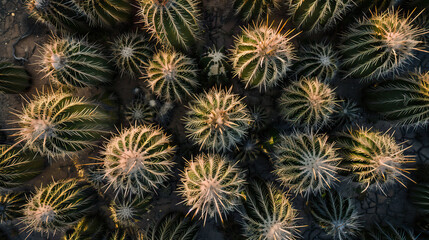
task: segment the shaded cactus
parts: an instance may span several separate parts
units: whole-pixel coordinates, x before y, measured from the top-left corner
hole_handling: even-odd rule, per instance
[[[104,165],[103,171],[106,179],[109,185],[117,194],[121,193],[124,195],[136,194],[137,196],[144,197],[145,193],[150,193],[159,187],[168,179],[171,174],[174,163],[172,160],[176,148],[171,145],[170,137],[166,135],[162,129],[152,126],[143,125],[132,127],[125,129],[117,135],[112,137],[107,143],[104,148],[102,161]]]
[[[219,152],[229,150],[236,146],[246,136],[252,120],[246,107],[242,100],[239,96],[232,93],[232,89],[226,90],[213,88],[209,91],[196,97],[188,106],[189,110],[183,120],[185,123],[185,128],[188,134],[188,138],[192,140],[202,148]]]
[[[145,239],[144,239],[142,234],[140,233],[134,233],[136,232],[131,230],[133,229],[118,228],[120,229],[117,229],[113,232],[110,235],[108,239],[109,240],[147,240]]]
[[[197,65],[195,64],[193,59],[189,58],[182,54],[174,51],[161,51],[153,56],[152,60],[148,63],[147,72],[147,78],[146,80],[152,92],[159,97],[167,101],[177,101],[181,102],[186,98],[192,95],[195,88],[199,85],[197,77]]]
[[[371,10],[375,10],[380,12],[390,8],[397,4],[394,4],[400,1],[394,0],[358,0],[354,2],[356,3],[356,5],[361,9],[366,10],[370,9]],[[414,1],[416,0],[412,0]]]
[[[181,175],[179,191],[180,195],[184,198],[185,205],[191,207],[190,211],[195,211],[194,215],[201,214],[201,218],[205,223],[208,218],[220,219],[223,223],[223,215],[233,211],[240,205],[240,200],[242,196],[242,191],[244,190],[245,178],[244,172],[238,168],[228,159],[224,156],[216,154],[200,154],[192,159],[186,164],[185,169]]]
[[[310,201],[310,208],[311,214],[319,226],[334,240],[343,240],[354,239],[354,237],[358,236],[362,227],[360,216],[351,198],[342,197],[338,192],[328,191],[324,196],[320,196]]]
[[[246,194],[247,198],[243,203],[246,212],[241,213],[243,219],[242,223],[244,231],[244,235],[247,240],[259,240],[263,239],[268,240],[275,240],[279,239],[286,240],[292,240],[299,239],[299,226],[297,225],[298,215],[297,210],[294,209],[286,195],[272,185],[258,181],[253,181],[247,189]]]
[[[198,223],[180,213],[173,212],[168,214],[161,219],[157,224],[149,228],[145,235],[144,239],[153,240],[168,240],[172,239],[177,240],[195,240],[198,232],[200,228]]]
[[[224,53],[222,48],[220,49],[214,47],[209,49],[204,53],[200,60],[200,65],[202,66],[204,74],[207,76],[209,82],[214,83],[224,83],[229,80],[228,75],[230,70],[230,66],[227,57]]]
[[[136,224],[142,220],[143,215],[149,211],[151,207],[152,197],[147,197],[143,198],[143,199],[139,197],[126,195],[127,196],[118,197],[113,200],[110,205],[110,210],[113,221],[120,226],[125,227],[131,227],[136,226]]]
[[[89,184],[71,179],[54,182],[45,187],[38,188],[34,195],[24,207],[24,215],[22,218],[23,227],[27,232],[32,233],[33,231],[48,235],[52,233],[62,232],[71,227],[83,217],[92,211],[97,203],[97,197],[95,191]]]
[[[338,125],[351,124],[355,122],[361,117],[360,110],[357,106],[356,102],[347,99],[345,100],[341,100],[338,105],[337,107],[337,111],[334,116],[334,119],[337,124]]]
[[[262,153],[262,148],[260,143],[256,136],[252,135],[250,137],[243,141],[238,145],[236,155],[236,159],[241,161],[245,163],[245,162],[252,161],[256,160],[258,156]]]
[[[200,13],[197,7],[199,1],[193,0],[138,0],[140,7],[139,16],[143,18],[143,21],[151,33],[162,43],[171,46],[180,50],[189,50],[189,46],[195,46],[200,30]]]
[[[16,219],[22,216],[22,211],[23,205],[26,203],[24,194],[20,193],[16,194],[17,193],[7,193],[9,194],[4,194],[0,195],[0,223],[4,223],[8,221]]]
[[[278,177],[282,184],[288,187],[296,193],[304,194],[306,197],[310,194],[317,194],[326,189],[328,189],[334,185],[335,181],[340,181],[335,177],[340,168],[338,166],[341,159],[338,155],[333,143],[328,143],[328,136],[322,135],[295,133],[294,135],[289,136],[281,135],[278,143],[274,145],[273,161],[275,170],[273,171]]]
[[[420,213],[429,214],[429,184],[424,183],[420,183],[412,188],[411,195],[411,202],[416,206]]]
[[[263,129],[266,127],[268,120],[268,115],[265,109],[266,108],[264,108],[260,106],[252,106],[254,107],[250,108],[250,115],[253,121],[251,123],[251,129],[254,130],[258,131]]]
[[[30,77],[26,71],[24,67],[15,65],[12,63],[4,61],[5,62],[0,62],[0,92],[8,94],[15,94],[23,92],[30,87]]]
[[[106,239],[104,238],[107,234],[106,232],[107,228],[106,225],[100,217],[91,215],[83,218],[74,226],[72,230],[68,232],[63,236],[62,240],[91,240]]]
[[[239,15],[243,21],[247,22],[253,20],[256,22],[261,22],[259,21],[264,20],[272,13],[273,9],[279,8],[282,2],[278,0],[235,0],[234,3],[235,15]]]
[[[376,226],[373,230],[369,231],[366,232],[363,238],[363,240],[415,240],[420,239],[419,237],[414,234],[412,230],[405,228],[399,227],[395,227],[389,223],[384,227],[377,225]]]
[[[295,50],[291,40],[295,36],[289,37],[291,30],[281,34],[284,25],[279,25],[275,30],[272,25],[264,24],[259,24],[252,27],[243,28],[243,33],[235,39],[234,47],[232,51],[232,67],[235,73],[247,87],[258,88],[262,91],[277,85],[286,75],[290,68],[295,57]]]
[[[414,58],[414,51],[419,49],[420,37],[425,31],[414,26],[412,18],[408,17],[402,18],[398,11],[390,10],[382,13],[376,13],[369,17],[365,17],[352,27],[345,33],[342,45],[340,47],[343,58],[342,69],[347,73],[346,77],[358,78],[366,80],[373,80],[391,73],[395,73]]]
[[[130,0],[73,0],[78,7],[80,12],[85,15],[89,22],[91,26],[112,27],[120,23],[128,23],[131,19],[132,6]]]
[[[155,109],[150,106],[143,101],[141,100],[135,100],[125,107],[124,112],[125,118],[131,125],[138,124],[136,125],[150,124],[154,122],[156,114]]]
[[[279,100],[280,114],[286,121],[298,127],[308,129],[319,129],[328,125],[331,121],[336,110],[337,102],[334,91],[328,85],[321,82],[316,78],[302,78],[298,81],[295,81],[289,86],[285,88]]]

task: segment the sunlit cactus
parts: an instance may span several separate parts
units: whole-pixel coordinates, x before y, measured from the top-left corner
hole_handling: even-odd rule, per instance
[[[128,33],[122,34],[116,38],[113,42],[111,47],[112,53],[116,67],[122,75],[127,74],[134,77],[142,74],[144,68],[153,55],[153,47],[150,43],[148,39],[140,33],[135,32],[133,33]]]
[[[112,137],[107,143],[104,148],[102,161],[104,165],[104,174],[109,186],[118,194],[129,195],[134,194],[140,197],[144,197],[145,193],[149,193],[160,187],[170,177],[174,163],[173,158],[175,147],[171,145],[170,137],[166,135],[162,129],[152,126],[143,125],[141,126],[136,126],[125,129],[117,135]]]
[[[188,211],[194,211],[194,215],[199,214],[201,219],[206,222],[207,218],[212,218],[219,219],[223,222],[224,216],[230,212],[234,211],[240,204],[245,182],[245,173],[240,169],[225,156],[216,154],[200,154],[187,163],[180,180],[181,181],[179,193],[184,199],[183,203],[192,208]]]
[[[30,77],[26,71],[24,67],[15,65],[13,63],[5,61],[0,61],[0,93],[15,94],[23,92],[30,87]]]
[[[336,25],[338,21],[342,19],[350,8],[353,6],[353,1],[349,0],[289,0],[289,12],[292,17],[292,19],[296,26],[303,31],[311,33],[316,32],[325,31],[330,29]]]
[[[117,197],[111,202],[110,207],[111,216],[114,222],[120,226],[125,227],[132,227],[136,226],[136,224],[142,220],[143,215],[149,211],[151,207],[152,198],[148,196],[149,197],[141,198],[139,197],[126,195],[126,196]]]
[[[409,229],[401,227],[395,227],[389,223],[388,222],[387,226],[381,227],[383,226],[377,225],[373,230],[369,231],[366,231],[363,240],[416,240],[420,239],[417,234],[416,236],[411,229]]]
[[[321,82],[316,78],[302,78],[298,81],[295,81],[289,86],[285,88],[279,100],[280,114],[286,121],[300,128],[309,129],[319,129],[328,125],[331,121],[336,110],[337,102],[334,91],[328,85]]]
[[[38,188],[33,196],[25,206],[23,211],[24,215],[22,218],[23,229],[30,234],[33,232],[39,232],[47,235],[65,231],[71,227],[83,217],[89,213],[92,212],[97,203],[97,196],[95,191],[89,184],[71,179],[54,182],[45,187]]]
[[[255,160],[262,152],[262,145],[259,141],[256,136],[252,135],[246,139],[239,144],[236,151],[236,156],[235,158],[240,161],[245,163],[250,161],[250,162]]]
[[[285,24],[280,24],[277,28],[273,28],[272,25],[264,24],[260,24],[246,28],[242,28],[243,32],[240,36],[236,37],[231,59],[234,72],[241,80],[245,85],[246,88],[258,88],[262,91],[275,86],[284,78],[289,71],[295,56],[295,49],[291,41],[294,36],[288,37],[293,30],[289,30],[284,33],[281,32]]]
[[[349,130],[348,132],[340,134],[337,139],[338,146],[341,151],[343,158],[340,166],[347,171],[353,181],[360,183],[363,192],[369,189],[375,189],[383,192],[386,187],[398,181],[402,186],[406,186],[401,178],[411,179],[407,175],[409,169],[402,169],[403,165],[412,161],[410,159],[411,157],[404,154],[405,148],[400,144],[396,143],[394,137],[386,132],[384,133],[369,129],[360,128],[356,130]]]
[[[418,208],[419,212],[426,214],[429,214],[429,184],[425,183],[419,183],[419,184],[413,187],[411,191],[411,202]]]
[[[62,240],[92,240],[105,239],[107,228],[104,222],[101,218],[97,216],[90,215],[83,218],[74,226],[72,230],[67,232],[63,237]]]
[[[296,210],[292,207],[291,203],[284,193],[277,189],[273,185],[258,181],[253,181],[247,189],[246,194],[246,200],[243,201],[245,212],[241,214],[243,218],[242,224],[244,231],[244,235],[247,240],[291,240],[300,239],[299,234],[299,227],[297,224],[298,214]]]
[[[200,228],[197,222],[187,217],[180,213],[173,212],[168,214],[161,219],[158,223],[148,229],[143,239],[154,240],[168,240],[172,239],[177,240],[196,240],[197,234]]]
[[[250,115],[253,121],[252,121],[251,125],[251,129],[254,130],[258,131],[263,129],[266,127],[268,120],[268,115],[265,109],[266,108],[264,108],[260,106],[252,106],[254,107],[250,108]]]
[[[347,99],[345,100],[341,100],[338,105],[337,107],[337,111],[334,116],[334,122],[338,125],[352,124],[356,122],[361,116],[359,108],[357,106],[356,102]]]
[[[412,17],[401,17],[399,11],[390,10],[380,13],[374,13],[371,17],[366,17],[350,28],[348,32],[344,34],[343,42],[340,47],[343,59],[342,64],[342,69],[347,73],[346,77],[358,78],[365,80],[375,80],[388,74],[395,73],[403,67],[413,59],[415,50],[419,50],[420,38],[425,31],[414,26]]]
[[[200,60],[200,64],[202,67],[204,73],[208,79],[209,82],[214,83],[224,83],[228,81],[228,76],[230,69],[230,65],[229,65],[227,56],[224,53],[222,47],[220,50],[214,47],[209,49],[204,53]]]
[[[363,99],[368,109],[378,113],[388,120],[390,120],[404,126],[413,126],[411,127],[427,126],[429,121],[429,73],[420,73],[410,73],[409,75],[402,77],[398,77],[393,80],[383,82],[365,90]]]
[[[242,100],[238,95],[232,93],[232,89],[226,90],[214,88],[196,97],[188,106],[189,110],[184,118],[185,126],[189,138],[202,148],[219,152],[229,150],[236,146],[240,141],[244,139],[252,121],[246,106]]]
[[[173,47],[179,50],[190,50],[191,46],[195,46],[200,30],[200,13],[197,6],[199,1],[193,0],[138,0],[138,4],[141,6],[138,15],[143,18],[143,21],[151,33],[162,43]]]
[[[339,181],[336,177],[341,159],[338,155],[333,143],[329,143],[327,135],[321,135],[296,133],[290,136],[282,135],[279,140],[278,144],[274,145],[273,160],[275,168],[274,172],[283,185],[288,187],[293,191],[307,196],[310,194],[317,194],[326,189],[328,189],[334,185],[335,181]]]
[[[299,60],[295,66],[297,76],[312,77],[317,77],[320,81],[325,82],[330,82],[336,77],[339,70],[339,58],[338,53],[334,50],[332,45],[328,43],[316,43],[303,46],[299,53]]]
[[[272,10],[280,7],[282,1],[276,0],[235,0],[234,3],[235,14],[240,16],[242,20],[247,22],[253,20],[257,22],[267,19],[267,15],[271,15]]]
[[[91,26],[112,27],[121,23],[128,23],[131,19],[131,15],[132,9],[131,0],[73,0],[78,7],[80,12],[85,15],[89,22]]]
[[[148,104],[141,100],[134,100],[129,104],[125,107],[124,112],[125,118],[131,125],[138,124],[136,125],[150,124],[154,122],[156,114],[155,109]]]
[[[6,194],[1,194],[0,197],[0,223],[4,223],[18,218],[22,216],[22,209],[25,203],[25,198],[24,194],[20,193],[10,193]]]
[[[147,76],[146,81],[152,91],[159,97],[167,101],[182,101],[186,98],[192,95],[195,89],[199,85],[197,77],[197,70],[198,68],[193,59],[189,58],[182,54],[174,51],[161,51],[154,55],[151,61],[149,61],[146,71]]]

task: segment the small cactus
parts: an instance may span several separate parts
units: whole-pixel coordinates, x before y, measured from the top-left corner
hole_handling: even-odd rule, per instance
[[[224,53],[222,48],[218,49],[214,47],[209,49],[203,55],[200,60],[200,65],[202,66],[204,74],[207,76],[209,82],[214,83],[225,83],[229,80],[228,75],[230,70],[230,66],[227,57]]]
[[[429,214],[429,184],[425,183],[419,183],[419,184],[413,187],[411,193],[411,202],[416,206],[420,213]]]
[[[4,61],[0,63],[0,93],[13,94],[22,93],[30,87],[30,77],[26,71],[24,67],[15,65],[9,62]]]
[[[89,22],[91,26],[112,27],[120,23],[128,23],[131,19],[132,6],[130,0],[73,0],[78,7],[80,12],[85,15]]]
[[[272,25],[264,24],[259,24],[252,27],[243,28],[243,33],[235,39],[234,47],[232,51],[232,67],[235,73],[247,87],[258,88],[262,91],[275,86],[285,77],[290,68],[295,57],[295,49],[291,41],[292,37],[288,37],[292,31],[281,33],[284,25],[279,25],[275,30]]]
[[[110,205],[110,210],[113,221],[120,226],[125,227],[131,227],[136,226],[137,223],[142,220],[143,215],[149,211],[151,207],[152,197],[147,197],[143,199],[139,197],[131,196],[127,195],[117,198],[115,198]]]
[[[265,108],[264,108],[260,106],[252,106],[254,107],[250,108],[250,115],[253,121],[252,121],[251,125],[251,129],[254,130],[258,131],[264,129],[267,125],[268,119],[268,115]]]
[[[416,240],[420,239],[419,237],[414,234],[412,230],[406,228],[400,227],[395,227],[389,223],[384,227],[377,225],[374,229],[370,231],[366,231],[366,233],[363,238],[363,240]]]
[[[13,220],[22,216],[22,210],[23,206],[25,203],[25,198],[24,194],[20,193],[16,194],[17,193],[10,193],[6,194],[1,194],[0,197],[0,223],[4,223],[8,221]]]
[[[133,125],[135,124],[137,125],[150,124],[154,122],[156,113],[154,108],[153,108],[141,100],[135,100],[125,107],[124,112],[125,118],[129,123]]]
[[[177,101],[181,102],[186,98],[192,95],[195,88],[199,86],[197,75],[197,65],[195,64],[193,59],[189,58],[182,54],[174,51],[161,51],[153,56],[152,60],[149,62],[146,70],[147,74],[147,78],[146,80],[152,92],[159,97],[167,101]]]
[[[262,151],[262,148],[260,143],[256,136],[252,135],[237,146],[237,153],[235,158],[241,162],[245,162],[243,163],[254,161],[259,155]]]
[[[145,193],[149,193],[161,186],[168,178],[171,174],[174,163],[172,160],[176,148],[171,145],[170,137],[166,135],[162,129],[152,126],[143,125],[128,128],[123,130],[120,134],[112,137],[106,144],[102,153],[104,157],[102,159],[104,166],[103,172],[108,183],[117,194],[129,195],[134,194],[143,198]]]
[[[105,232],[107,229],[106,225],[100,217],[90,215],[83,218],[76,224],[72,230],[67,232],[63,237],[62,240],[91,240],[106,239],[104,238],[107,234]]]
[[[252,20],[259,22],[263,20],[272,13],[273,9],[279,8],[282,2],[278,0],[235,0],[234,3],[235,15],[239,15],[244,22],[248,22]]]
[[[245,178],[244,172],[238,168],[228,159],[225,156],[216,154],[202,154],[195,157],[187,163],[185,169],[181,175],[179,193],[184,199],[186,205],[191,207],[190,211],[195,211],[194,215],[200,212],[202,219],[206,222],[207,218],[219,218],[223,222],[223,215],[233,211],[240,205],[240,200],[242,196],[242,191],[244,190]]]
[[[292,240],[299,239],[298,227],[296,222],[298,213],[292,206],[286,195],[276,188],[273,185],[258,181],[253,181],[247,189],[246,194],[247,198],[243,203],[246,212],[241,213],[243,219],[242,223],[244,231],[244,235],[247,240],[259,240],[263,239],[268,240]]]
[[[288,122],[300,128],[317,130],[328,125],[331,121],[336,110],[337,102],[334,91],[328,85],[321,82],[316,78],[302,78],[298,81],[296,81],[284,89],[279,101],[280,111],[280,115]]]
[[[195,240],[200,227],[199,227],[198,223],[180,213],[173,212],[168,214],[161,219],[157,224],[149,228],[145,235],[144,239],[153,240]]]
[[[43,68],[42,70],[46,76],[54,83],[63,85],[79,87],[89,87],[109,83],[113,77],[113,73],[109,66],[107,57],[102,53],[101,46],[95,44],[91,44],[84,40],[79,40],[75,38],[63,38],[53,37],[48,44],[44,45],[42,58],[40,62]]]
[[[335,177],[339,169],[340,158],[338,155],[333,143],[328,143],[328,136],[322,135],[295,133],[294,135],[288,136],[284,135],[280,136],[279,142],[274,147],[273,159],[275,167],[274,171],[283,185],[287,186],[296,193],[304,194],[306,197],[310,194],[317,194],[324,190],[329,188],[333,185],[335,181],[340,181]]]
[[[189,110],[184,118],[185,128],[188,134],[188,137],[203,148],[219,152],[223,151],[230,150],[244,139],[250,126],[252,120],[246,107],[242,100],[239,96],[232,93],[232,89],[226,90],[213,88],[208,92],[196,97],[188,106]]]
[[[334,120],[337,126],[338,125],[343,125],[350,124],[354,123],[361,117],[359,108],[358,108],[356,103],[354,101],[346,99],[347,100],[341,100],[338,105],[338,109],[334,116]]]
[[[338,193],[331,190],[327,192],[324,196],[320,196],[310,201],[310,210],[313,217],[319,226],[334,240],[343,240],[354,239],[354,237],[358,236],[362,226],[359,214],[353,202],[350,198],[345,198]]]

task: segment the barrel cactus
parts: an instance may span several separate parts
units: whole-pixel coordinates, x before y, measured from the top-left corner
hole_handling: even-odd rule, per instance
[[[242,223],[244,231],[244,235],[247,240],[259,240],[263,239],[268,240],[275,240],[279,239],[286,240],[292,240],[299,239],[299,232],[297,223],[298,215],[297,210],[294,209],[286,195],[272,185],[259,181],[253,181],[247,189],[246,194],[247,198],[243,203],[245,211],[241,213],[243,219]]]
[[[120,23],[128,23],[131,19],[132,6],[130,0],[73,0],[78,7],[80,12],[85,15],[89,22],[91,26],[112,27]]]
[[[334,240],[344,240],[353,239],[358,236],[362,227],[360,216],[351,198],[347,198],[342,196],[338,193],[331,190],[327,192],[324,196],[320,196],[310,201],[310,208],[311,214],[319,226]]]
[[[24,67],[15,65],[13,63],[5,61],[0,61],[0,93],[15,94],[23,92],[30,87],[30,77],[26,71]]]
[[[38,188],[34,195],[24,207],[22,222],[26,231],[30,233],[34,231],[44,234],[54,234],[57,232],[62,232],[71,227],[83,217],[92,211],[97,203],[97,196],[95,191],[89,184],[75,180],[70,179],[54,182],[45,187]]]
[[[107,228],[106,225],[99,216],[90,215],[83,218],[74,226],[72,230],[67,232],[63,237],[62,240],[89,240],[106,239],[104,238],[107,234],[106,232]]]
[[[134,100],[129,104],[125,107],[124,112],[125,118],[131,125],[138,124],[136,125],[150,124],[154,122],[156,114],[155,109],[148,104],[147,104],[142,100]]]
[[[110,207],[111,216],[114,222],[120,226],[125,227],[132,227],[136,225],[142,218],[144,214],[150,210],[152,198],[148,196],[149,197],[141,198],[140,197],[125,195],[127,196],[121,196],[116,198],[111,202]]]
[[[300,128],[307,129],[312,129],[316,130],[326,126],[330,123],[336,110],[336,106],[338,105],[335,95],[334,90],[327,85],[323,83],[316,78],[302,78],[298,81],[295,81],[289,86],[285,88],[279,100],[280,114],[286,121]]]
[[[199,1],[193,0],[138,0],[140,7],[139,16],[143,18],[143,21],[151,33],[162,43],[180,50],[188,51],[190,46],[195,46],[200,30],[200,13],[197,7]]]
[[[282,1],[276,0],[235,0],[234,3],[235,14],[240,16],[242,20],[247,22],[253,20],[259,22],[266,19],[267,15],[271,15],[272,10],[280,7]]]
[[[252,130],[259,131],[263,129],[267,126],[268,119],[268,114],[265,108],[264,108],[260,106],[254,106],[250,108],[250,115],[252,119],[251,128]]]
[[[419,50],[420,38],[425,31],[414,26],[412,18],[408,17],[402,17],[399,11],[390,10],[384,12],[371,14],[372,16],[364,18],[352,27],[345,33],[342,45],[340,46],[343,59],[342,64],[342,69],[347,73],[346,77],[351,77],[366,80],[373,80],[398,71],[414,58],[414,51]]]
[[[396,227],[389,223],[387,223],[387,226],[384,226],[376,225],[376,227],[370,231],[366,232],[363,238],[363,240],[416,240],[421,239],[416,235],[415,235],[411,229],[409,229],[401,227]]]
[[[172,168],[174,164],[173,157],[175,151],[175,147],[171,145],[170,137],[166,135],[162,129],[152,126],[143,125],[141,126],[133,126],[120,132],[119,135],[113,136],[107,143],[104,148],[102,161],[104,166],[103,170],[105,178],[113,190],[118,194],[129,195],[134,194],[140,197],[144,198],[145,194],[151,192],[159,187],[168,179],[172,172]]]
[[[241,161],[242,162],[249,162],[256,160],[258,157],[262,152],[262,147],[258,139],[255,135],[252,135],[246,139],[239,144],[237,148],[236,155],[236,159]]]
[[[293,37],[289,37],[291,30],[283,33],[281,31],[285,25],[280,25],[276,28],[273,28],[272,25],[264,24],[259,24],[252,27],[243,28],[243,32],[240,36],[236,37],[232,53],[232,67],[235,73],[247,87],[258,88],[262,91],[277,85],[286,75],[290,68],[295,57],[295,49],[291,41]]]
[[[188,106],[189,110],[184,118],[185,128],[188,133],[188,137],[203,148],[219,152],[229,150],[236,146],[246,136],[252,120],[246,107],[242,100],[239,96],[232,93],[232,89],[226,90],[213,88],[208,92],[202,94],[196,97]]]
[[[23,205],[26,203],[24,194],[20,193],[9,193],[7,194],[1,194],[0,197],[0,223],[4,223],[8,221],[16,219],[22,216],[22,211]]]
[[[276,145],[274,145],[273,160],[275,168],[274,172],[278,177],[282,184],[289,187],[294,192],[306,195],[319,193],[324,190],[332,187],[337,180],[336,175],[339,169],[338,165],[341,159],[338,155],[333,143],[328,143],[328,136],[322,135],[296,133],[290,136],[282,135]]]
[[[177,240],[195,240],[200,227],[199,227],[198,223],[182,214],[177,212],[173,212],[166,215],[156,224],[148,229],[145,235],[144,239],[155,240],[168,240],[172,239]]]
[[[411,193],[411,202],[418,208],[419,212],[426,214],[429,214],[429,184],[425,183],[419,183],[419,184],[413,187]]]
[[[189,58],[182,54],[174,51],[161,51],[154,55],[151,61],[149,61],[148,66],[146,70],[147,74],[146,81],[152,91],[159,97],[167,101],[177,101],[181,102],[186,98],[192,95],[195,88],[199,85],[197,77],[197,70],[198,68],[193,59]]]
[[[202,66],[204,74],[206,75],[210,83],[225,83],[228,79],[228,75],[230,68],[227,57],[224,53],[222,47],[220,50],[214,47],[208,49],[208,51],[204,53],[200,60],[200,65]]]
[[[334,120],[337,125],[346,125],[355,123],[361,116],[360,111],[360,110],[355,102],[351,100],[347,99],[340,101],[337,107],[337,111],[334,116]]]
[[[185,169],[181,175],[179,191],[180,195],[184,198],[184,203],[191,207],[190,211],[195,211],[194,215],[200,212],[202,219],[206,222],[207,218],[219,218],[223,222],[223,215],[233,211],[239,206],[242,195],[242,191],[244,190],[245,178],[244,172],[241,170],[225,156],[217,154],[200,154],[192,159],[186,164]]]

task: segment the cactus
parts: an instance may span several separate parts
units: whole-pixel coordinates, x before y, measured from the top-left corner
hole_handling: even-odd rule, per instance
[[[138,197],[126,195],[118,198],[115,198],[110,205],[110,210],[112,218],[117,225],[124,227],[132,227],[136,225],[142,219],[143,215],[149,211],[151,207],[152,197],[146,197],[142,199]]]
[[[246,211],[241,213],[243,219],[242,223],[244,231],[244,235],[247,240],[259,240],[263,239],[268,240],[292,240],[299,239],[299,231],[296,222],[298,213],[292,206],[288,198],[279,190],[273,186],[274,185],[258,181],[253,181],[247,189],[246,193],[247,197],[243,204]]]
[[[138,14],[143,20],[146,26],[153,35],[162,43],[180,50],[188,51],[190,46],[195,46],[200,30],[200,11],[197,9],[198,1],[194,0],[137,0],[140,6],[140,10]]]
[[[24,67],[15,65],[9,62],[5,61],[0,61],[0,93],[15,94],[23,92],[29,88],[31,84],[30,83],[30,77],[26,71]]]
[[[68,232],[63,236],[62,240],[91,240],[106,239],[104,238],[107,234],[105,232],[107,229],[105,224],[101,218],[97,216],[93,216],[91,215],[83,218],[76,224],[72,230]]]
[[[125,107],[124,114],[127,121],[132,125],[137,124],[137,125],[150,124],[154,122],[156,113],[154,108],[153,108],[142,101],[140,100],[135,100]]]
[[[354,239],[362,228],[360,217],[354,204],[350,198],[345,198],[336,192],[328,191],[324,197],[320,196],[310,201],[310,208],[312,216],[320,227],[325,230],[326,233],[335,240],[341,240]]]
[[[103,172],[108,183],[117,194],[122,193],[123,195],[134,194],[144,199],[145,193],[149,193],[155,190],[167,180],[171,174],[174,163],[172,160],[175,150],[170,141],[170,137],[166,135],[162,129],[152,126],[143,125],[128,128],[123,130],[120,134],[112,137],[107,143],[104,148],[102,161],[104,165]]]
[[[250,108],[250,115],[253,121],[252,121],[251,125],[251,129],[257,131],[264,129],[266,127],[268,119],[268,115],[265,109],[266,108],[264,108],[260,106],[252,106],[254,107]]]
[[[245,175],[243,171],[238,168],[226,156],[215,154],[200,154],[192,159],[186,164],[185,169],[181,175],[179,191],[180,195],[184,198],[184,203],[192,208],[188,211],[195,211],[194,216],[199,212],[201,215],[200,219],[203,219],[205,224],[208,217],[217,219],[219,218],[223,222],[223,215],[233,211],[240,205],[241,193],[244,189],[245,179]]]
[[[148,63],[147,72],[147,78],[146,80],[151,90],[159,97],[167,101],[177,101],[181,102],[186,98],[192,95],[195,88],[199,86],[197,78],[197,65],[195,64],[193,59],[189,58],[182,54],[174,51],[161,51],[153,56],[152,60]]]
[[[332,81],[336,77],[339,70],[339,58],[338,53],[334,50],[332,45],[325,42],[320,43],[310,44],[306,46],[303,46],[299,53],[300,59],[295,66],[297,76],[312,77],[317,77],[321,81],[326,83]]]
[[[326,126],[331,122],[333,115],[336,111],[337,103],[334,92],[328,85],[321,82],[316,78],[302,78],[298,81],[296,81],[286,88],[281,96],[279,101],[280,111],[280,115],[288,122],[298,127],[308,129],[314,129],[316,130]]]
[[[394,0],[357,0],[355,2],[358,7],[363,10],[369,10],[367,9],[379,11],[380,12],[390,8],[397,4],[394,4],[400,1]],[[414,1],[416,0],[412,0]]]
[[[256,136],[252,135],[251,136],[238,145],[238,149],[237,147],[236,159],[240,160],[240,162],[244,162],[253,161],[257,158],[262,151],[262,148],[260,143]]]
[[[365,90],[363,99],[369,110],[379,113],[388,120],[394,121],[400,125],[412,127],[427,126],[429,121],[429,73],[411,73],[407,76],[403,77],[399,77],[391,81],[386,81],[371,87]]]
[[[116,38],[113,42],[111,47],[113,59],[118,70],[120,71],[121,75],[127,74],[133,77],[140,75],[143,73],[142,69],[147,65],[153,54],[152,47],[148,39],[141,34],[136,32],[128,33],[122,34]]]
[[[132,230],[134,229],[128,229],[120,228],[118,229],[117,229],[113,232],[112,232],[107,240],[146,240],[146,238],[144,238],[142,234],[135,231]]]
[[[180,213],[173,212],[168,214],[161,219],[158,223],[153,226],[149,228],[145,235],[144,239],[153,240],[168,240],[172,239],[177,240],[195,240],[200,227],[195,221],[184,216]]]
[[[245,85],[246,88],[251,87],[257,87],[261,91],[275,86],[285,77],[295,58],[295,50],[291,40],[295,36],[289,37],[291,30],[281,34],[284,25],[279,25],[275,30],[272,25],[264,24],[259,24],[252,27],[242,28],[243,32],[240,36],[235,38],[234,47],[232,51],[232,67],[235,73]]]
[[[8,221],[13,220],[22,216],[22,208],[25,203],[25,198],[24,194],[20,193],[16,194],[17,193],[9,193],[7,194],[1,194],[0,197],[0,223],[4,223]]]
[[[298,28],[306,32],[311,33],[324,31],[328,30],[332,28],[336,25],[338,21],[342,19],[353,5],[353,1],[349,0],[289,0],[289,13],[293,21]]]
[[[419,183],[419,184],[413,187],[411,193],[411,202],[416,206],[420,213],[429,214],[429,184],[425,183]]]
[[[340,166],[343,169],[347,170],[350,175],[352,180],[359,183],[362,187],[364,192],[368,189],[376,189],[384,192],[385,188],[396,181],[405,187],[405,185],[400,178],[402,177],[412,180],[406,175],[410,169],[401,169],[402,165],[411,162],[410,157],[403,153],[408,148],[403,148],[402,145],[397,143],[392,135],[368,129],[360,128],[356,130],[351,130],[347,133],[339,134],[337,143],[343,157],[343,160]]]
[[[235,15],[240,15],[241,19],[247,22],[253,20],[259,22],[264,19],[272,13],[273,9],[277,9],[281,6],[281,1],[277,0],[235,0],[234,3]]]
[[[366,17],[353,26],[344,36],[343,42],[341,46],[341,53],[343,57],[342,68],[347,73],[346,77],[358,78],[365,80],[373,80],[398,71],[414,58],[414,51],[419,49],[420,40],[421,36],[425,31],[413,25],[413,20],[410,16],[404,18],[400,16],[399,11],[390,10],[382,13],[375,13],[370,17]]]
[[[204,74],[207,76],[209,82],[214,83],[225,83],[229,80],[228,75],[230,70],[230,66],[227,60],[227,56],[224,53],[222,48],[220,49],[215,47],[207,49],[209,50],[204,53],[200,60],[200,65],[202,66]]]
[[[274,146],[273,160],[275,167],[274,172],[282,183],[296,193],[304,194],[306,197],[310,194],[316,194],[333,186],[335,181],[339,181],[335,176],[340,168],[338,166],[341,159],[338,155],[333,143],[328,143],[328,136],[322,135],[296,133],[290,136],[281,135],[278,143]]]
[[[372,231],[367,231],[363,238],[363,240],[414,240],[421,239],[413,233],[412,230],[406,228],[400,227],[395,227],[389,223],[384,227],[377,225],[376,226]]]
[[[360,111],[355,102],[351,100],[345,99],[347,100],[342,100],[339,102],[338,109],[334,116],[334,119],[337,125],[351,124],[361,117]]]
[[[85,15],[89,22],[91,26],[112,27],[120,23],[127,23],[131,20],[132,14],[132,6],[130,0],[73,0],[78,7],[80,12]]]
[[[34,231],[49,235],[51,233],[62,232],[71,227],[87,214],[91,212],[97,203],[97,197],[95,191],[89,184],[75,180],[71,179],[54,182],[45,187],[38,188],[34,195],[24,207],[22,222],[24,226],[24,230],[27,230],[30,234]]]
[[[226,90],[213,88],[209,91],[196,97],[188,106],[189,110],[184,119],[185,125],[188,135],[188,137],[203,148],[219,152],[229,150],[236,146],[240,141],[244,139],[250,126],[252,120],[246,107],[242,100],[239,96],[232,93],[232,89]]]

